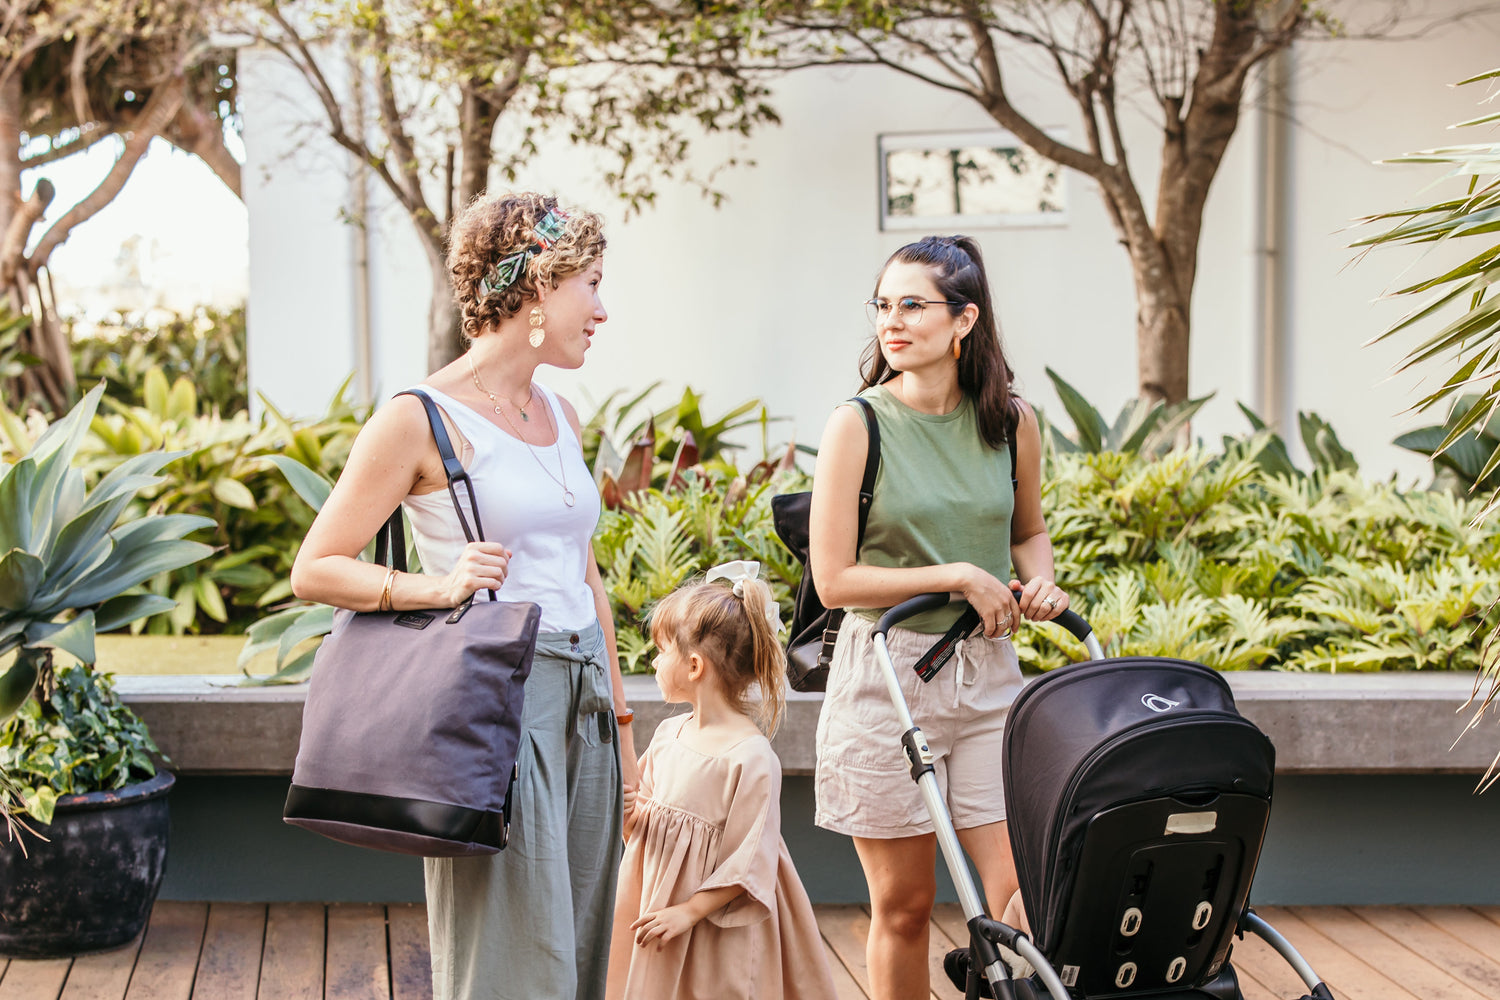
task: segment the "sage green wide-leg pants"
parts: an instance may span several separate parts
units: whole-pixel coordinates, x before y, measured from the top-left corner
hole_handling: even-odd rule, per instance
[[[608,665],[598,624],[576,633],[542,633],[527,683],[508,846],[495,856],[424,860],[435,1000],[603,1000],[622,838],[621,773]]]

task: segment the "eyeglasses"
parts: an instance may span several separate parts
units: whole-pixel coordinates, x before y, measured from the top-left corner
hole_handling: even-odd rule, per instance
[[[889,324],[895,316],[905,325],[914,327],[921,324],[926,305],[966,305],[966,302],[950,300],[922,300],[908,295],[893,302],[879,298],[870,299],[865,303],[867,315],[871,324],[877,327]]]

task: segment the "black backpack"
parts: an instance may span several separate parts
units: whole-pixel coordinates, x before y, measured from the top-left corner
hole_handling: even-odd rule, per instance
[[[834,645],[845,610],[825,608],[817,594],[812,574],[808,569],[810,491],[773,496],[771,502],[774,528],[781,540],[805,568],[796,591],[792,621],[788,631],[787,658],[788,678],[793,690],[811,692],[825,691]],[[869,446],[859,496],[856,556],[863,540],[880,459],[880,441],[878,420],[870,403],[860,396],[850,400],[863,408],[869,437]]]

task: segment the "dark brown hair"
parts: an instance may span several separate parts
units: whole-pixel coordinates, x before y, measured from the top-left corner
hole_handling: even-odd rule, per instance
[[[602,255],[606,244],[599,215],[568,209],[563,233],[551,247],[532,255],[514,282],[504,290],[485,296],[479,284],[504,257],[537,243],[535,226],[560,205],[555,197],[525,192],[476,198],[457,216],[449,230],[447,268],[461,316],[462,334],[469,341],[504,318],[515,315],[527,300],[535,299],[541,282],[553,289],[562,280],[587,268]]]
[[[980,249],[974,238],[960,235],[948,237],[930,236],[900,248],[886,261],[877,277],[876,288],[890,265],[897,262],[920,264],[927,268],[942,298],[959,304],[947,306],[951,316],[958,317],[969,302],[978,308],[978,316],[971,331],[961,342],[960,356],[957,363],[959,387],[974,401],[981,438],[991,449],[1006,447],[1006,414],[1010,407],[1014,374],[1004,354]],[[899,373],[890,367],[880,349],[878,332],[866,347],[860,360],[861,390],[889,381]]]
[[[753,716],[767,735],[775,733],[785,704],[786,660],[779,640],[767,617],[768,587],[745,585],[743,599],[725,584],[698,582],[684,585],[661,600],[650,612],[650,630],[653,641],[661,648],[671,647],[684,657],[696,651],[711,663],[730,700],[743,714],[753,715],[745,696],[752,682],[760,685],[761,702]]]

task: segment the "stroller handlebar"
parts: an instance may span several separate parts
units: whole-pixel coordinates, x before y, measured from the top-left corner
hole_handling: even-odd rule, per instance
[[[952,603],[966,603],[962,593],[945,593],[937,592],[921,594],[903,601],[886,611],[879,620],[875,630],[876,634],[884,634],[899,623],[922,613],[943,608]],[[1094,651],[1097,641],[1091,644],[1092,628],[1082,616],[1070,610],[1065,610],[1050,621],[1065,629],[1076,638],[1090,648],[1091,653],[1096,659],[1100,654]]]

